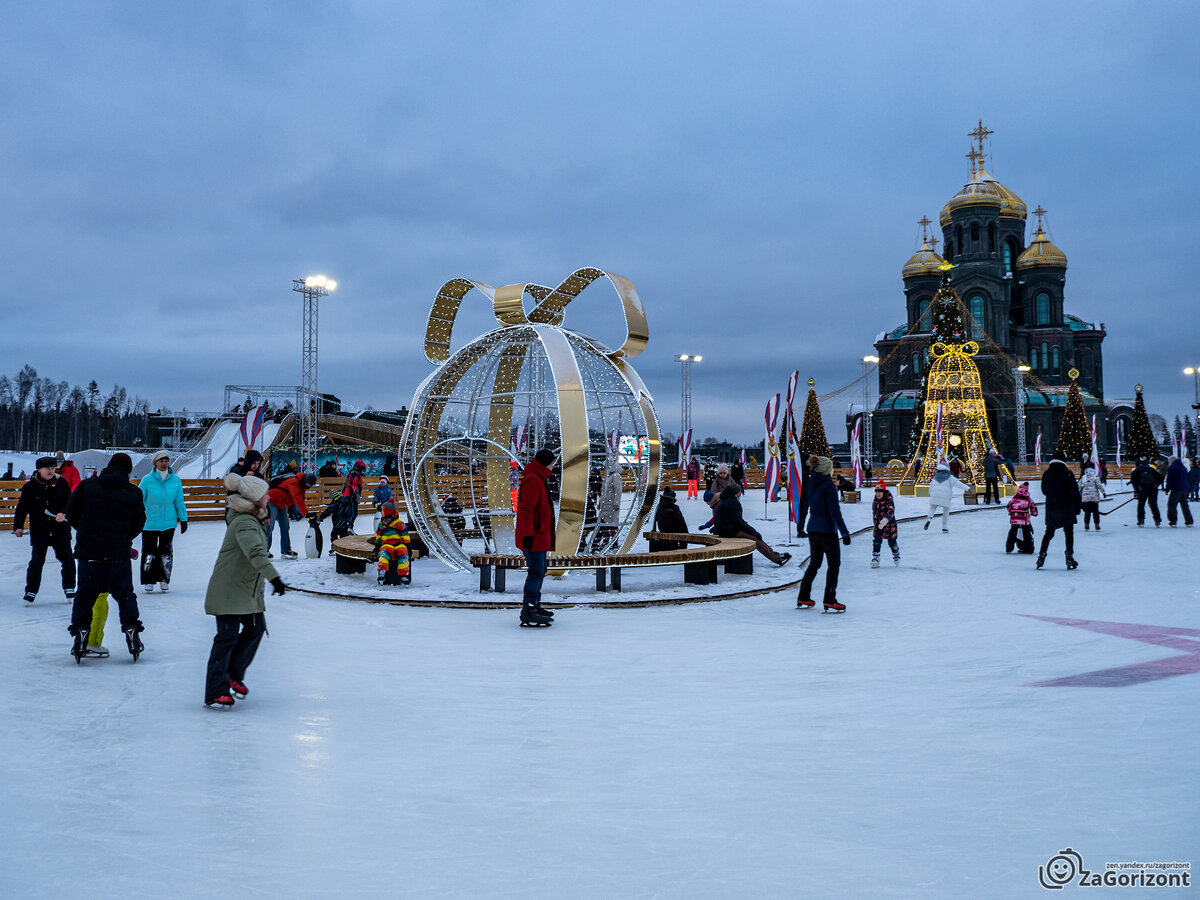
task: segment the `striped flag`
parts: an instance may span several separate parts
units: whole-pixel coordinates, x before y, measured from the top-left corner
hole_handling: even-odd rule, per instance
[[[1042,457],[1042,432],[1039,431],[1036,438],[1035,445],[1035,465],[1039,467],[1043,466]]]
[[[1097,428],[1096,414],[1093,414],[1091,421],[1091,460],[1094,466],[1098,467],[1098,463]]]
[[[528,423],[523,426],[514,430],[514,435],[512,443],[512,449],[515,456],[519,456],[523,454],[527,445],[529,430],[529,425]]]
[[[692,436],[692,429],[689,428],[681,437],[679,442],[680,452],[680,461],[679,468],[685,469],[690,462],[691,458]]]
[[[856,489],[863,487],[864,473],[861,455],[861,432],[863,424],[863,416],[859,416],[856,421],[852,432],[850,446],[853,476],[853,482]]]
[[[787,434],[788,452],[788,469],[787,473],[789,512],[789,522],[800,522],[803,484],[799,466],[799,451],[796,445],[797,441],[794,427],[789,429]]]
[[[1117,467],[1119,480],[1123,483],[1123,476],[1121,473],[1121,449],[1123,434],[1123,420],[1117,419],[1116,423],[1115,434],[1116,446],[1115,450]]]
[[[766,434],[765,473],[764,487],[767,501],[775,501],[780,473],[780,459],[777,438],[777,430],[780,407],[780,395],[776,394],[767,404],[764,418]]]

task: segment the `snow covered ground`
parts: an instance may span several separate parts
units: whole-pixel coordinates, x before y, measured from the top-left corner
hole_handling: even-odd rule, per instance
[[[140,595],[147,651],[132,665],[111,615],[108,659],[76,665],[69,655],[68,613],[51,560],[36,604],[20,601],[28,540],[0,539],[0,568],[9,598],[0,604],[5,834],[0,846],[0,895],[7,897],[644,897],[677,898],[891,897],[1006,898],[1043,896],[1038,869],[1068,846],[1095,872],[1111,861],[1200,861],[1196,698],[1200,675],[1200,529],[1135,528],[1132,503],[1105,519],[1103,532],[1077,534],[1078,571],[1064,570],[1060,538],[1040,573],[1030,557],[1003,554],[1006,517],[995,508],[954,515],[949,535],[901,524],[902,566],[871,570],[865,536],[844,551],[841,617],[794,609],[795,590],[724,602],[651,608],[562,610],[551,629],[519,629],[512,610],[426,609],[325,599],[296,592],[268,600],[269,635],[247,677],[251,696],[230,712],[207,711],[200,702],[213,621],[203,614],[203,593],[224,525],[200,522],[178,537],[173,590]],[[417,563],[413,594],[476,599],[476,579]],[[285,581],[316,586],[333,562],[279,562]],[[625,590],[673,591],[679,575],[630,570]],[[801,575],[794,562],[786,574],[760,561],[754,577],[725,577],[717,590]],[[586,576],[548,584],[547,600],[589,597]],[[781,504],[763,530],[780,545],[788,524]],[[852,528],[866,523],[868,505],[845,507]],[[380,591],[366,578],[343,577],[364,592]],[[703,521],[698,504],[684,503],[688,523]],[[925,503],[902,498],[901,515],[921,511]],[[1145,890],[1110,888],[1107,895],[1146,896]]]

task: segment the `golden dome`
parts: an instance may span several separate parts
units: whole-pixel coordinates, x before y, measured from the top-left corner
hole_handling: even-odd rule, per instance
[[[902,278],[908,278],[923,275],[940,274],[940,267],[945,264],[945,260],[931,248],[929,241],[926,239],[919,250],[906,262],[902,270]]]
[[[1029,245],[1017,258],[1015,266],[1018,270],[1040,267],[1046,267],[1067,268],[1067,256],[1047,238],[1039,224],[1036,235]]]
[[[948,201],[939,214],[939,224],[944,227],[951,223],[951,215],[955,210],[972,206],[984,206],[999,207],[1000,217],[1025,220],[1027,215],[1027,206],[1019,196],[990,176],[980,164],[972,180]]]

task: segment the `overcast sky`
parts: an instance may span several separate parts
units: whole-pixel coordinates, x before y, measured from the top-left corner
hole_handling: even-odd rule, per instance
[[[1150,410],[1170,417],[1188,411],[1194,387],[1181,368],[1200,364],[1196,266],[1200,3],[805,3],[317,2],[85,2],[5,5],[0,60],[2,249],[8,274],[0,372],[12,375],[26,362],[57,381],[119,383],[156,406],[218,409],[224,383],[298,383],[302,305],[290,280],[320,270],[341,282],[320,312],[320,387],[358,406],[401,407],[430,368],[421,351],[426,316],[438,286],[451,278],[552,284],[588,264],[631,278],[647,307],[652,341],[635,365],[654,393],[664,431],[679,431],[679,352],[704,354],[693,378],[695,435],[761,440],[763,405],[796,368],[825,392],[855,379],[877,333],[905,320],[900,268],[919,243],[918,218],[936,214],[967,178],[968,132],[980,117],[993,130],[990,172],[1033,206],[1045,206],[1053,241],[1069,256],[1066,311],[1105,326],[1105,396],[1127,398],[1142,381]],[[616,345],[616,301],[598,284],[570,309],[566,323]],[[489,319],[481,308],[464,317],[455,339],[483,332]],[[827,424],[844,417],[845,399],[825,407]]]

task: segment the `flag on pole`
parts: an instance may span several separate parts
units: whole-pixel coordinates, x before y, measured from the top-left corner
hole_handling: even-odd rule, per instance
[[[692,429],[688,428],[681,437],[679,442],[680,452],[680,461],[679,468],[686,469],[691,459],[692,435]]]
[[[740,451],[739,458],[739,462],[744,468],[747,462],[747,456],[746,449],[744,448]]]
[[[1042,432],[1039,431],[1036,438],[1035,445],[1035,466],[1041,467],[1043,465],[1042,460]]]
[[[863,424],[863,415],[857,418],[852,432],[850,446],[854,488],[862,488],[864,476],[863,464],[861,456],[861,432]]]
[[[943,412],[943,404],[939,403],[936,408],[935,431],[936,455],[938,465],[946,459],[945,450],[945,442]]]
[[[523,426],[514,430],[514,435],[512,443],[512,448],[514,456],[519,456],[523,454],[527,445],[529,430],[529,425],[528,423]]]
[[[766,458],[764,487],[767,501],[775,501],[780,473],[780,459],[777,438],[777,430],[780,407],[780,395],[776,394],[767,404],[765,413],[766,449],[765,454]]]
[[[614,430],[608,437],[608,446],[610,451],[614,456],[619,453],[621,437],[619,430]]]
[[[1123,433],[1123,420],[1117,418],[1115,432],[1115,455],[1118,477],[1123,485],[1123,475],[1121,472],[1121,448]]]
[[[1097,427],[1096,414],[1093,414],[1091,420],[1091,461],[1098,470],[1099,461],[1097,439]]]
[[[264,407],[260,405],[247,411],[241,423],[240,430],[243,446],[247,449],[252,448],[262,430],[264,415]]]
[[[800,467],[796,433],[794,427],[788,429],[787,436],[788,469],[787,474],[789,510],[789,522],[801,522],[801,504],[803,485]]]

